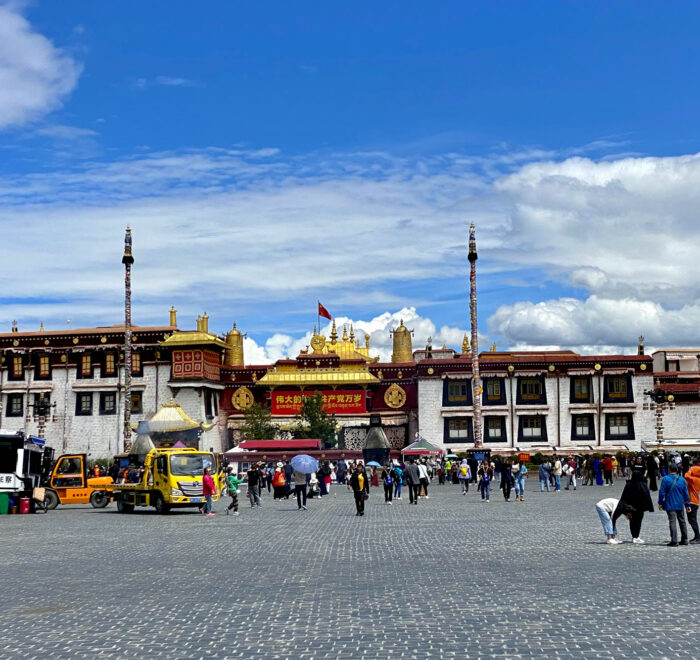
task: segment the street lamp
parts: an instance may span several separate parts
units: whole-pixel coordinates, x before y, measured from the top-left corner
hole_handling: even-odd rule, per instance
[[[675,408],[675,398],[673,394],[668,393],[662,389],[659,382],[657,381],[655,390],[648,390],[643,393],[650,397],[655,405],[655,424],[658,447],[663,443],[663,415],[665,410]]]

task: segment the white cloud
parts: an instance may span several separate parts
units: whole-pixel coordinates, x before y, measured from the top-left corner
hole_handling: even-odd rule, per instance
[[[657,345],[692,341],[700,279],[695,255],[700,229],[695,217],[700,195],[700,156],[595,160],[577,157],[522,164],[523,153],[474,159],[459,153],[411,160],[384,153],[282,155],[277,149],[212,148],[158,153],[106,163],[94,162],[71,170],[0,178],[0,218],[6,244],[30,247],[7,255],[4,286],[22,299],[0,321],[46,319],[40,298],[52,305],[55,322],[99,307],[113,312],[87,322],[121,318],[120,246],[126,222],[134,228],[136,306],[141,323],[160,322],[171,303],[189,312],[190,320],[206,306],[221,333],[234,318],[273,315],[281,330],[290,334],[267,339],[268,328],[252,328],[262,358],[296,353],[306,340],[297,320],[287,325],[284,318],[317,297],[337,303],[332,312],[420,307],[456,299],[450,327],[466,322],[465,291],[443,292],[438,282],[464,276],[466,224],[474,219],[478,230],[480,291],[498,301],[513,296],[494,315],[488,326],[499,347],[531,345],[633,347],[640,332]],[[417,331],[459,349],[462,331],[423,327],[428,320],[416,316]],[[377,348],[390,354],[383,315],[365,323],[378,323]],[[584,288],[583,300],[556,296],[557,288]],[[526,286],[547,291],[549,300],[524,299]],[[33,254],[41,254],[41,277],[37,277]],[[357,336],[374,328],[357,320]],[[415,283],[430,291],[415,299]],[[499,292],[492,279],[508,288]]]
[[[184,78],[180,77],[160,76],[155,77],[155,83],[159,85],[168,86],[194,86],[195,82],[191,80]]]
[[[80,66],[73,58],[55,46],[45,37],[35,32],[14,3],[0,4],[0,129],[22,125],[41,117],[60,106],[64,98],[75,88],[80,72]]]
[[[41,136],[54,138],[60,140],[72,140],[90,138],[97,136],[97,132],[93,130],[74,126],[58,124],[52,124],[40,128],[36,130],[36,134]]]

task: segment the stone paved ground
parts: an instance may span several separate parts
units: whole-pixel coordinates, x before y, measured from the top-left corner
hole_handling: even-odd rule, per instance
[[[160,516],[148,509],[129,515],[86,507],[60,508],[46,515],[0,517],[0,658],[550,658],[698,658],[700,627],[700,546],[667,549],[666,515],[658,512],[647,516],[642,530],[647,546],[631,545],[626,522],[621,533],[625,545],[607,546],[594,507],[596,500],[621,493],[622,483],[610,488],[590,487],[560,494],[526,493],[525,503],[505,503],[497,492],[486,506],[474,492],[463,498],[455,486],[433,487],[431,497],[413,508],[406,500],[385,507],[379,489],[374,489],[364,518],[355,518],[350,492],[336,488],[337,498],[310,501],[308,512],[298,512],[291,502],[273,503],[268,497],[260,509],[242,506],[240,518],[218,515],[208,519],[189,511]]]

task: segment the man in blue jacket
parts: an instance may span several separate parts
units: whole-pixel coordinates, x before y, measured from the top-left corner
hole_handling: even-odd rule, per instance
[[[688,545],[687,529],[684,510],[690,511],[690,500],[686,480],[678,474],[678,468],[675,464],[669,463],[669,473],[661,480],[658,499],[659,510],[665,510],[668,516],[671,540],[667,545],[672,547],[679,546],[677,534],[676,521],[677,519],[681,534],[680,545]]]

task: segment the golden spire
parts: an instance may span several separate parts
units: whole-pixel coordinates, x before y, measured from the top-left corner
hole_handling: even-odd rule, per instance
[[[343,327],[343,331],[342,340],[344,341],[348,341],[348,338],[347,327],[345,324]]]
[[[466,354],[470,353],[470,346],[469,339],[466,332],[465,332],[462,344],[462,354]]]
[[[355,337],[354,332],[353,324],[351,323],[350,329],[350,333],[349,338],[351,342],[354,342]]]
[[[491,347],[490,352],[496,352],[497,350],[496,342],[493,342],[492,346]]]
[[[335,319],[333,319],[332,324],[331,333],[330,335],[331,343],[334,344],[337,342],[338,334],[337,336],[336,324]]]
[[[177,327],[177,311],[174,306],[171,306],[171,309],[169,310],[170,318],[170,326],[173,327]]]
[[[40,330],[38,331],[43,332],[45,331],[43,323],[43,321],[41,321],[40,324]]]
[[[202,317],[202,332],[207,333],[208,333],[208,323],[209,317],[205,311]]]
[[[364,337],[365,339],[365,346],[368,351],[369,351],[370,347],[370,334],[368,333],[366,333]]]

